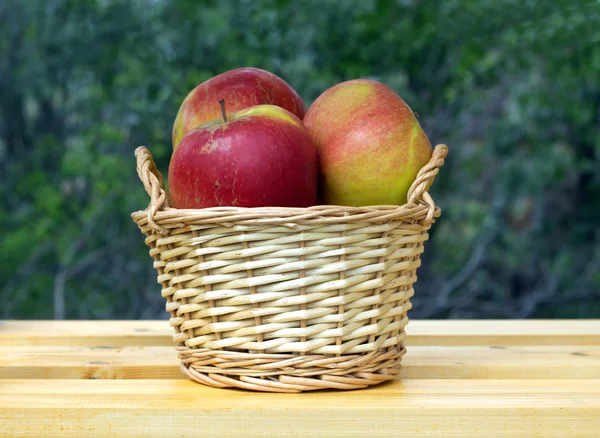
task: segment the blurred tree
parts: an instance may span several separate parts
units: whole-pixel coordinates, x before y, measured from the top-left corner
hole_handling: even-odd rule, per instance
[[[0,293],[0,317],[39,318],[143,318],[167,316],[143,238],[129,218],[130,211],[144,208],[148,200],[136,176],[132,150],[141,143],[150,147],[163,173],[168,165],[172,122],[182,98],[197,84],[222,71],[246,65],[264,68],[284,77],[310,102],[332,84],[357,77],[371,77],[391,86],[414,108],[433,143],[448,143],[452,154],[431,191],[444,210],[442,218],[434,227],[419,274],[413,317],[587,317],[600,315],[600,245],[596,221],[600,214],[599,139],[600,105],[600,5],[597,1],[389,0],[240,0],[236,2],[180,0],[42,0],[23,2],[0,2]]]

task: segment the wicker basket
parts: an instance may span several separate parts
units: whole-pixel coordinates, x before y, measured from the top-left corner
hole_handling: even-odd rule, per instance
[[[175,329],[173,339],[180,358],[182,372],[197,382],[216,387],[236,387],[259,391],[296,392],[329,388],[358,389],[393,379],[400,367],[408,312],[424,243],[428,238],[428,229],[441,212],[425,190],[437,174],[448,151],[446,145],[437,145],[429,163],[421,169],[409,191],[407,204],[401,206],[345,207],[327,205],[307,208],[240,208],[226,207],[191,210],[169,208],[162,178],[149,151],[143,146],[136,148],[137,171],[151,200],[147,209],[133,213],[132,217],[146,238],[170,316],[170,323]]]

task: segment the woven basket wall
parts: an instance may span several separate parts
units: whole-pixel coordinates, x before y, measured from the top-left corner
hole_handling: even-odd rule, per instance
[[[136,149],[137,171],[151,200],[147,209],[133,213],[132,217],[145,236],[174,330],[174,344],[181,360],[181,371],[196,382],[217,387],[236,387],[260,391],[293,392],[328,388],[357,389],[392,379],[397,373],[405,350],[403,343],[417,270],[430,227],[440,212],[426,190],[442,166],[448,151],[446,145],[437,145],[429,163],[422,168],[410,189],[406,205],[363,207],[318,206],[307,208],[211,208],[199,210],[182,210],[169,207],[163,181],[148,150],[142,146]]]

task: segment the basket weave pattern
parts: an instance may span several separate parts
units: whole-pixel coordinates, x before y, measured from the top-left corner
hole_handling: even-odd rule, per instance
[[[404,350],[405,327],[420,257],[431,225],[440,212],[425,189],[437,174],[447,153],[446,145],[438,145],[428,165],[422,168],[409,191],[406,205],[362,207],[318,206],[307,208],[245,208],[223,207],[194,210],[169,208],[163,181],[148,150],[142,146],[136,150],[138,173],[151,199],[148,209],[133,213],[132,217],[145,236],[175,333],[173,338],[180,358],[182,372],[197,382],[216,387],[236,387],[261,391],[294,392],[326,388],[357,389],[392,379],[397,373]]]

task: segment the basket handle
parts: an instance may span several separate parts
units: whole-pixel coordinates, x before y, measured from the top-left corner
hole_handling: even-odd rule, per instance
[[[433,207],[432,209],[432,214],[435,207],[431,198],[426,191],[426,188],[432,184],[435,177],[439,172],[439,168],[444,164],[444,159],[448,153],[448,147],[444,144],[440,144],[435,147],[432,156],[427,164],[421,168],[417,175],[415,180],[409,189],[407,197],[409,203],[416,204],[420,198],[425,198],[426,203]]]
[[[162,231],[162,228],[156,224],[153,218],[157,211],[169,207],[167,196],[164,187],[164,180],[162,175],[156,166],[151,153],[145,146],[139,146],[135,151],[135,155],[137,163],[136,169],[139,177],[143,184],[146,191],[150,197],[150,202],[148,208],[148,222],[151,227],[158,231]],[[433,200],[426,191],[427,186],[431,184],[439,172],[439,168],[444,164],[444,159],[448,153],[448,148],[444,143],[436,146],[429,162],[420,169],[415,180],[409,189],[407,198],[409,203],[416,204],[419,199],[423,198],[426,203],[431,207],[426,220],[431,220],[435,207]]]
[[[151,153],[145,146],[139,146],[135,151],[135,155],[137,163],[136,167],[138,175],[143,184],[146,191],[150,197],[150,202],[148,208],[148,222],[151,227],[159,231],[163,229],[155,223],[154,216],[158,210],[169,207],[166,192],[164,188],[164,180],[162,175],[156,166]]]

